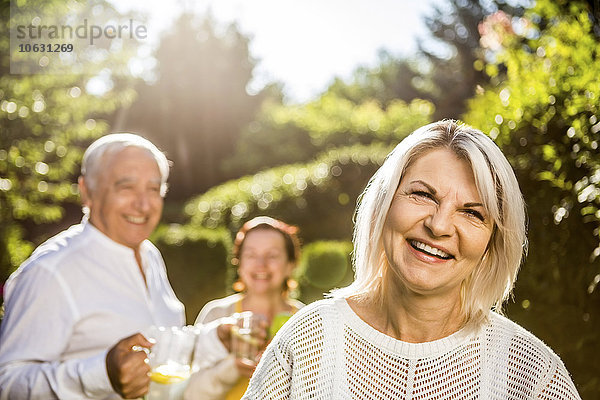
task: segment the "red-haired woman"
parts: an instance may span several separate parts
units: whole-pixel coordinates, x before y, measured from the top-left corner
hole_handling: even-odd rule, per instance
[[[196,324],[206,324],[221,318],[248,311],[263,317],[270,326],[269,333],[273,334],[285,320],[304,305],[300,302],[289,297],[289,291],[295,283],[290,277],[299,257],[300,247],[296,227],[266,216],[260,216],[252,219],[244,224],[237,234],[234,243],[232,263],[237,266],[238,279],[234,284],[234,289],[237,293],[224,298],[214,300],[206,304],[197,317]],[[185,399],[240,399],[247,387],[248,381],[256,366],[257,361],[250,363],[246,360],[237,359],[231,354],[222,360],[206,360],[200,364],[200,371],[192,375],[185,393]]]

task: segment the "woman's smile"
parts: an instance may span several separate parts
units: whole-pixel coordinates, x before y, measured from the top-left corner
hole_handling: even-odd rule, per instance
[[[430,245],[422,241],[412,239],[407,241],[410,246],[418,253],[424,254],[428,256],[440,259],[445,261],[454,258],[451,254],[434,245]]]

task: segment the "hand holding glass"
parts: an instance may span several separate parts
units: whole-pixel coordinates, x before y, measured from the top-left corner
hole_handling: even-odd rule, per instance
[[[237,359],[241,360],[247,364],[256,365],[258,360],[258,355],[263,343],[265,334],[265,318],[249,311],[233,314],[233,319],[234,323],[231,329],[231,351]]]

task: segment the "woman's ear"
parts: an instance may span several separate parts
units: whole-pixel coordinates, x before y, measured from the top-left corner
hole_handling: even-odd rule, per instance
[[[288,277],[288,278],[292,276],[292,273],[295,267],[296,267],[296,263],[292,261],[288,261],[287,263],[286,270],[287,268],[286,274]]]

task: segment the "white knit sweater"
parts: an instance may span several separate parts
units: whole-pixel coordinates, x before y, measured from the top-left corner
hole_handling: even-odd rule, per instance
[[[357,316],[344,299],[328,299],[311,304],[300,311],[282,328],[264,354],[243,399],[395,399],[514,399],[581,399],[563,363],[545,344],[521,327],[496,313],[491,312],[487,323],[477,332],[462,330],[440,340],[418,344],[402,342],[377,331]]]

